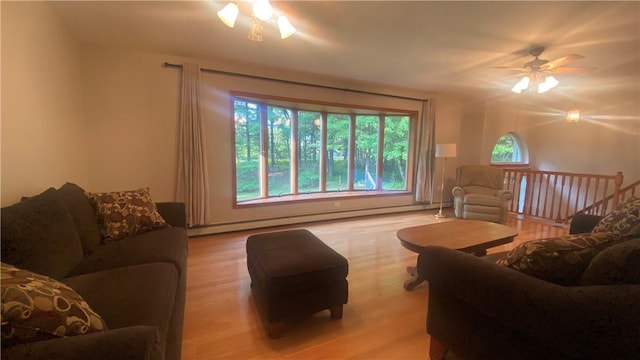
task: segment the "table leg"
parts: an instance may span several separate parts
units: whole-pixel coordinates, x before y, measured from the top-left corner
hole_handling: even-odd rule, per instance
[[[487,255],[487,250],[485,249],[481,250],[480,250],[473,252],[471,252],[471,254],[478,257],[482,257]]]
[[[405,290],[410,291],[412,291],[415,287],[419,285],[426,280],[419,276],[419,274],[417,270],[417,266],[409,266],[407,267],[407,271],[410,275],[412,277],[404,282],[404,286]]]

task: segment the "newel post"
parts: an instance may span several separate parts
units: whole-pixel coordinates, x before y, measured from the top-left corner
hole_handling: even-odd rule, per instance
[[[614,210],[616,208],[619,202],[620,191],[623,181],[623,173],[620,171],[618,171],[614,179],[614,186],[613,203],[612,205]]]

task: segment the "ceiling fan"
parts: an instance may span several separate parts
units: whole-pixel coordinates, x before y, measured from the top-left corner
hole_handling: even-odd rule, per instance
[[[563,73],[584,73],[590,71],[592,68],[582,67],[565,67],[564,65],[584,58],[584,56],[576,54],[570,54],[551,61],[544,59],[540,59],[539,57],[545,49],[544,47],[535,47],[528,52],[535,58],[526,63],[521,67],[497,66],[493,68],[515,71],[519,72],[508,77],[519,76],[523,76],[521,80],[511,89],[513,92],[520,93],[524,90],[536,91],[539,93],[543,93],[558,85],[558,80],[553,77],[552,74]],[[531,84],[535,86],[530,87]]]

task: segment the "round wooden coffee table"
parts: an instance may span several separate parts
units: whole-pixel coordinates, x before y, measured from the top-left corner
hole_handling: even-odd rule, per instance
[[[518,235],[517,230],[501,224],[475,220],[450,220],[436,223],[400,229],[397,234],[403,247],[419,254],[426,246],[441,246],[455,249],[479,256],[484,256],[489,248],[509,243]],[[424,281],[418,274],[416,267],[410,267],[406,270],[413,276],[403,284],[408,292]]]

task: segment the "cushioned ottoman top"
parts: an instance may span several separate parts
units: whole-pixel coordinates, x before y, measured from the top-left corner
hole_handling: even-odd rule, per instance
[[[258,234],[249,236],[246,243],[247,259],[251,277],[253,282],[269,291],[300,291],[345,279],[348,273],[348,262],[345,258],[324,243],[309,231],[304,229]]]

